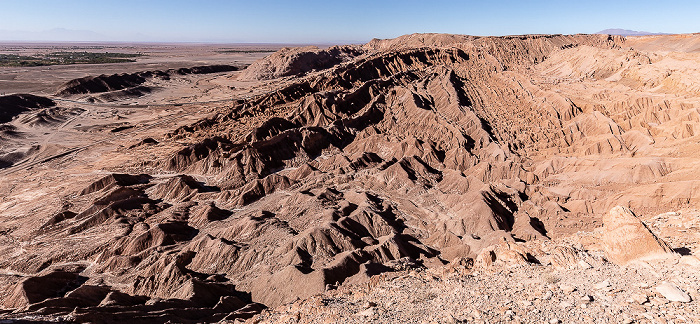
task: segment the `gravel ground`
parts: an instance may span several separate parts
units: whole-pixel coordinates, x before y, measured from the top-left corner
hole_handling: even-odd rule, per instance
[[[497,262],[487,266],[476,265],[462,260],[443,267],[387,273],[373,277],[366,284],[346,285],[306,300],[301,300],[266,311],[250,320],[249,323],[700,323],[699,290],[700,260],[693,250],[683,249],[684,253],[654,260],[635,261],[625,266],[619,266],[606,261],[596,244],[598,233],[588,232],[555,241],[536,241],[518,245],[527,251],[538,251],[540,263],[509,263]],[[675,228],[682,227],[680,232],[670,233],[663,218],[673,214],[652,218],[654,230],[675,235],[666,237],[666,241],[680,242],[693,241],[695,222],[674,223]],[[551,252],[563,247],[575,251],[576,258],[567,265],[551,261]],[[692,300],[684,302],[671,300],[687,298]]]

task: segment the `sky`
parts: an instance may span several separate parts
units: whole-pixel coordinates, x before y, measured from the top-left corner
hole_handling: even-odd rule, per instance
[[[222,0],[123,0],[117,1],[85,0],[0,0],[0,40],[198,42],[223,43],[363,43],[375,38],[393,38],[404,34],[433,32],[475,35],[556,34],[594,33],[603,29],[618,28],[652,32],[677,33],[700,32],[700,1],[694,0],[581,1],[548,1],[522,0],[518,1],[374,0],[341,1],[289,0],[226,1]]]

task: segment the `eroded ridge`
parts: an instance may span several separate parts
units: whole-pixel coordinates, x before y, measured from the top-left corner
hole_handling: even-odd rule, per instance
[[[363,46],[285,49],[229,77],[264,84],[267,90],[213,107],[203,119],[168,131],[160,137],[132,140],[104,158],[92,158],[99,175],[70,164],[46,173],[57,179],[62,175],[76,175],[43,209],[14,190],[3,204],[10,205],[2,252],[13,257],[1,259],[4,308],[19,315],[47,315],[76,321],[109,320],[208,322],[251,317],[265,307],[275,307],[349,285],[369,282],[371,276],[410,269],[466,266],[487,267],[501,258],[517,264],[549,264],[561,269],[583,262],[596,267],[615,267],[591,245],[543,251],[519,247],[598,228],[604,214],[618,204],[645,214],[689,206],[697,200],[693,150],[698,118],[695,69],[679,62],[697,62],[695,52],[659,53],[653,49],[654,38],[629,39],[604,35],[538,35],[491,38],[418,33],[391,40],[375,40]],[[110,93],[139,86],[152,76],[134,74],[81,80],[80,87]],[[51,119],[48,109],[42,116],[24,117],[28,123]],[[91,88],[115,78],[107,89]],[[677,247],[664,245],[665,253]]]

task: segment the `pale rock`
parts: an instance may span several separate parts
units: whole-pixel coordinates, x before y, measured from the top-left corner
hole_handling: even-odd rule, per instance
[[[523,247],[514,242],[507,241],[505,238],[500,243],[481,251],[477,256],[474,262],[475,267],[480,268],[490,267],[495,263],[506,264],[504,265],[515,266],[525,265],[529,263],[526,256],[527,252]]]
[[[663,282],[663,283],[657,286],[655,290],[669,301],[674,301],[686,303],[691,301],[690,296],[685,292],[679,288],[672,284],[667,282]]]
[[[572,286],[566,285],[560,285],[559,288],[566,294],[572,293],[572,292],[576,291],[576,288]]]
[[[610,287],[611,285],[609,280],[605,280],[601,282],[594,285],[594,288],[600,290],[605,289]]]
[[[373,317],[375,314],[375,309],[373,308],[368,308],[362,311],[357,313],[358,316],[367,317]]]
[[[603,218],[603,230],[602,245],[607,258],[611,261],[620,265],[624,265],[636,259],[660,257],[671,255],[673,254],[672,249],[665,242],[654,235],[645,224],[638,219],[630,209],[620,206],[616,206],[609,211]]]
[[[569,246],[556,246],[551,252],[548,257],[548,262],[558,269],[570,269],[580,265],[579,261],[581,261],[575,249]]]
[[[639,293],[631,295],[627,302],[631,304],[641,304],[639,305],[646,303],[648,300],[648,296],[644,294]]]
[[[579,268],[584,269],[589,269],[593,268],[588,262],[581,260],[577,263],[579,267]]]
[[[444,317],[441,323],[450,324],[455,324],[461,322],[459,321],[451,315],[450,316],[449,314]]]
[[[552,298],[553,294],[551,291],[547,291],[541,298],[543,300],[550,300]]]

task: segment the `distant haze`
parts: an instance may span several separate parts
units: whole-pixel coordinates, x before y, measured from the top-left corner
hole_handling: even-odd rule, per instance
[[[667,33],[691,33],[700,31],[700,20],[696,17],[700,10],[700,2],[685,0],[666,2],[645,0],[629,1],[608,1],[596,0],[571,2],[547,0],[515,1],[436,0],[428,2],[413,0],[358,0],[354,1],[288,0],[215,0],[87,1],[24,0],[20,1],[3,1],[0,13],[0,41],[115,41],[184,42],[364,43],[373,38],[391,38],[410,33],[446,33],[478,35],[545,34],[563,34],[592,33],[613,26],[620,26],[632,30],[661,31]]]
[[[611,35],[630,36],[636,36],[657,35],[663,35],[668,33],[655,33],[643,31],[638,31],[623,29],[606,29],[595,33],[598,34],[607,34]]]
[[[0,30],[0,40],[9,41],[88,41],[109,41],[122,40],[118,37],[115,37],[102,34],[88,30],[71,30],[63,28],[55,28],[50,30],[38,31],[27,31],[5,30]],[[133,41],[139,41],[138,37],[134,37]]]

